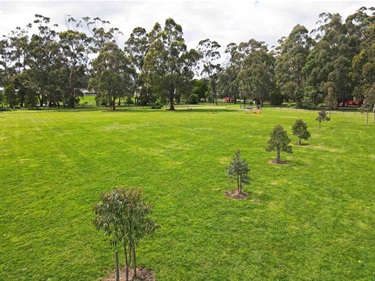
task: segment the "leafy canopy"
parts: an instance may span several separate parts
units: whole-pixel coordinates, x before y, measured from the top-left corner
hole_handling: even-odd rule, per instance
[[[236,181],[237,183],[237,187],[238,193],[242,193],[242,185],[245,184],[250,184],[250,180],[251,180],[249,176],[250,168],[248,167],[248,163],[243,159],[240,156],[240,150],[237,150],[232,158],[232,160],[230,164],[226,167],[226,173],[231,179]]]
[[[307,140],[311,135],[309,131],[307,129],[307,124],[301,119],[297,119],[292,128],[292,130],[293,134],[298,136],[299,140],[298,144],[301,145],[301,139]]]
[[[268,146],[265,151],[276,151],[277,153],[277,157],[276,159],[277,163],[280,163],[280,155],[281,151],[288,153],[292,153],[292,147],[293,146],[289,145],[290,141],[289,136],[288,138],[287,133],[281,125],[277,125],[270,134],[270,138],[268,141]]]

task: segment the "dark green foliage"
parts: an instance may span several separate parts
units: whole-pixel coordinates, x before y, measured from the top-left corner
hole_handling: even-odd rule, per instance
[[[276,159],[276,163],[281,163],[280,156],[281,152],[292,153],[292,147],[293,146],[289,145],[290,141],[289,136],[288,138],[287,133],[281,125],[277,125],[270,134],[270,138],[268,141],[269,146],[266,149],[266,151],[276,151],[277,155]]]
[[[4,93],[5,99],[9,107],[13,108],[14,107],[15,107],[18,101],[16,93],[13,85],[9,85],[4,89]]]
[[[298,145],[301,145],[302,143],[301,139],[307,140],[311,135],[309,131],[307,129],[307,124],[301,119],[297,119],[292,128],[292,130],[293,134],[298,136]]]
[[[134,85],[133,77],[135,74],[135,70],[131,65],[130,60],[120,48],[113,41],[105,44],[100,50],[98,57],[92,62],[94,74],[89,82],[89,88],[97,92],[97,96],[107,100],[111,106],[114,111],[116,106],[115,100],[122,98],[133,93]]]
[[[122,188],[117,188],[101,195],[102,201],[94,207],[95,216],[94,223],[97,229],[102,229],[109,238],[112,245],[116,245],[123,243],[125,259],[126,281],[128,281],[129,268],[132,261],[133,263],[135,275],[136,273],[136,246],[144,236],[152,234],[158,227],[150,217],[152,210],[151,205],[146,202],[146,198],[143,195],[143,190],[138,188],[130,188],[126,189]]]
[[[275,89],[275,90],[271,92],[269,99],[270,104],[273,106],[279,106],[283,103],[284,99],[284,97],[278,89]]]
[[[243,184],[250,184],[250,180],[251,180],[249,176],[250,168],[248,167],[248,163],[243,159],[240,156],[240,150],[237,150],[232,158],[232,160],[230,164],[226,167],[226,174],[232,179],[236,181],[237,185],[237,190],[239,194],[242,193],[242,188]]]
[[[192,94],[189,96],[188,103],[191,104],[198,104],[199,102],[199,96],[196,94]]]
[[[303,26],[297,24],[286,38],[284,37],[278,41],[280,45],[276,48],[279,54],[276,58],[275,65],[276,84],[282,94],[286,99],[295,101],[297,106],[300,106],[302,102],[302,97],[300,94],[302,91],[304,79],[302,70],[305,64],[311,48],[313,44],[313,41],[309,34],[308,30]]]
[[[217,89],[218,77],[219,72],[222,70],[221,66],[218,60],[221,56],[220,51],[219,53],[220,44],[207,38],[208,39],[201,40],[197,46],[197,50],[200,55],[200,59],[203,65],[203,68],[200,74],[204,78],[200,80],[207,78],[209,82],[209,91],[208,88],[205,92],[201,91],[199,95],[200,98],[205,98],[209,99],[209,102],[215,102],[218,97]]]
[[[207,94],[209,90],[208,83],[205,79],[201,78],[203,79],[195,80],[194,81],[194,86],[192,92],[194,94],[197,96],[198,102],[202,99],[206,99],[207,98],[206,94]]]
[[[322,103],[322,95],[317,91],[315,87],[309,86],[307,86],[303,88],[304,94],[303,92],[303,97],[301,103],[302,103],[302,107],[306,109],[314,109],[321,101]]]
[[[319,129],[321,126],[321,122],[324,121],[330,121],[330,119],[327,115],[326,111],[323,110],[323,111],[318,112],[318,117],[316,119],[319,123]]]
[[[187,93],[191,93],[192,82],[194,75],[193,69],[201,55],[194,49],[188,50],[184,39],[181,25],[177,24],[172,18],[168,18],[165,22],[163,30],[157,22],[149,35],[150,43],[148,52],[144,60],[143,68],[144,80],[149,86],[151,92],[158,93],[159,97],[168,99],[170,104],[169,110],[175,110],[174,103]]]

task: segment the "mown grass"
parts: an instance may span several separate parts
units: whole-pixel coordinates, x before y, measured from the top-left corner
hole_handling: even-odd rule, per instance
[[[366,125],[365,115],[350,113],[337,113],[318,130],[317,112],[309,111],[266,109],[260,114],[251,114],[225,107],[220,110],[208,108],[172,112],[147,110],[54,112],[0,112],[1,186],[0,222],[0,280],[98,280],[113,269],[113,249],[101,232],[92,226],[93,212],[92,208],[99,200],[99,194],[120,185],[143,187],[147,197],[154,205],[154,217],[162,227],[154,236],[140,242],[138,258],[139,264],[153,269],[158,280],[373,280],[375,265],[374,173],[375,169],[375,124]],[[286,128],[294,142],[298,141],[291,133],[291,127],[297,118],[302,118],[308,125],[312,135],[307,146],[293,147],[293,155],[282,154],[282,159],[288,161],[288,165],[272,165],[267,162],[276,156],[265,151],[270,132],[278,123]],[[252,195],[248,200],[236,201],[224,197],[225,191],[236,188],[223,173],[237,147],[251,167],[252,184],[243,188]]]

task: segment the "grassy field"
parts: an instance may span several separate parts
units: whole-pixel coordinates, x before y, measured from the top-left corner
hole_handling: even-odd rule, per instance
[[[375,165],[375,124],[366,125],[366,116],[358,113],[337,113],[318,130],[317,112],[307,111],[266,109],[260,114],[251,114],[231,108],[195,108],[191,111],[183,110],[176,111],[128,110],[113,112],[101,110],[89,111],[21,111],[0,113],[0,172],[1,192],[0,215],[0,280],[98,280],[114,269],[113,253],[116,248],[110,246],[102,232],[96,230],[92,224],[94,204],[98,203],[100,193],[121,185],[143,187],[147,197],[154,205],[154,217],[162,227],[155,235],[142,241],[138,249],[138,263],[153,269],[158,280],[374,280],[375,264],[375,197],[374,193]],[[281,158],[288,161],[288,165],[272,165],[267,162],[276,155],[265,151],[269,134],[275,125],[280,124],[285,127],[294,143],[298,139],[291,135],[291,127],[297,118],[302,118],[308,125],[312,136],[307,146],[293,147],[293,154],[282,154]],[[235,184],[229,181],[224,171],[238,147],[251,168],[252,183],[243,189],[251,194],[248,200],[236,201],[225,197],[224,192],[235,188]]]

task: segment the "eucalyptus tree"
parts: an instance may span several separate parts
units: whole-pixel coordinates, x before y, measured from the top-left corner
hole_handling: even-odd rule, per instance
[[[111,23],[107,20],[102,19],[98,17],[92,19],[87,16],[82,18],[83,19],[78,21],[73,19],[72,21],[75,25],[83,28],[89,33],[87,37],[91,37],[91,51],[94,53],[98,53],[105,44],[110,42],[115,43],[119,36],[123,34],[118,27],[111,27]]]
[[[32,34],[25,59],[25,63],[27,67],[27,76],[30,87],[37,89],[39,101],[41,106],[49,101],[50,106],[62,99],[61,66],[62,66],[61,51],[60,45],[57,40],[58,33],[53,29],[58,26],[55,24],[51,25],[51,19],[40,15],[35,15],[36,19],[33,21],[38,27],[38,34]]]
[[[153,92],[157,93],[160,98],[165,98],[169,100],[170,104],[169,110],[174,110],[175,101],[185,92],[187,87],[192,87],[192,82],[194,75],[193,69],[199,58],[199,54],[195,49],[188,50],[183,37],[183,33],[181,25],[177,24],[172,18],[167,18],[163,29],[157,22],[149,35],[150,43],[149,50],[144,61],[143,69],[145,81]]]
[[[256,81],[260,82],[259,74],[252,82],[249,75],[256,72],[261,74],[255,70],[259,66],[260,62],[265,63],[266,60],[267,68],[265,72],[269,71],[269,61],[274,59],[269,56],[266,59],[264,55],[264,50],[268,53],[267,47],[261,42],[251,38],[249,41],[238,44],[232,43],[228,44],[224,52],[228,55],[227,64],[224,70],[219,74],[219,88],[222,96],[231,97],[236,104],[237,98],[242,98],[245,103],[246,98],[255,98],[258,102],[262,101],[263,103],[264,92],[260,93],[255,88]],[[270,85],[273,88],[274,81]],[[255,63],[254,67],[250,65]]]
[[[236,181],[237,189],[237,193],[240,194],[242,193],[243,184],[250,184],[250,180],[251,180],[249,175],[250,169],[247,162],[240,156],[240,150],[237,150],[232,158],[232,160],[230,164],[226,167],[226,173],[232,180]]]
[[[358,54],[354,57],[352,62],[353,72],[352,74],[358,82],[356,91],[357,95],[363,98],[367,99],[368,93],[371,93],[371,89],[373,88],[373,84],[375,80],[375,11],[373,14],[368,20],[373,22],[365,28],[363,32],[363,39],[360,46],[360,50]]]
[[[244,59],[250,52],[252,44],[252,39],[247,42],[242,42],[239,44],[234,43],[230,43],[226,46],[225,51],[227,55],[225,68],[221,70],[218,79],[218,89],[221,97],[227,97],[232,99],[236,104],[238,98],[242,97],[242,98],[246,99],[246,91],[242,91],[239,84],[238,75],[242,68]]]
[[[69,107],[74,107],[77,102],[77,97],[82,95],[81,88],[86,88],[85,81],[85,77],[89,59],[88,54],[90,39],[86,35],[86,34],[78,31],[68,30],[59,33],[60,42],[62,54],[62,67],[64,86],[64,97],[67,101]]]
[[[302,97],[304,81],[302,73],[302,68],[304,67],[307,58],[313,45],[313,39],[309,36],[308,31],[304,26],[296,25],[291,32],[288,37],[279,39],[279,45],[277,48],[277,54],[275,62],[275,70],[276,84],[285,100],[294,100],[298,107],[302,102]]]
[[[239,84],[239,88],[247,93],[241,96],[251,98],[257,101],[258,104],[263,105],[263,102],[269,98],[270,93],[274,91],[275,87],[274,60],[275,62],[274,56],[268,52],[267,46],[262,42],[253,41],[252,47],[250,52],[243,60],[242,65],[237,78]]]
[[[339,14],[324,13],[320,15],[321,20],[320,25],[316,31],[316,39],[318,42],[308,57],[304,70],[306,80],[310,86],[316,87],[317,91],[323,94],[322,100],[327,96],[329,88],[331,96],[335,96],[337,103],[344,103],[353,98],[353,93],[355,89],[356,81],[351,74],[352,72],[352,62],[353,58],[357,52],[361,36],[358,30],[359,26],[360,16],[349,16],[344,24],[342,18]]]
[[[375,121],[375,22],[368,26],[365,30],[365,38],[361,44],[361,49],[358,55],[355,56],[353,60],[353,74],[359,81],[357,90],[364,99],[364,106],[367,112],[367,125],[368,123],[368,115],[370,110],[374,110],[374,123]],[[375,12],[372,16],[375,17]]]
[[[143,88],[144,85],[142,71],[146,55],[149,49],[149,37],[145,29],[141,27],[136,27],[133,31],[128,39],[125,43],[124,51],[131,61],[134,66],[135,70],[135,94],[134,94],[137,104],[139,99],[141,99],[143,104],[148,102],[147,96],[142,94],[146,93]]]
[[[27,49],[28,43],[28,31],[19,27],[17,27],[13,30],[6,36],[4,35],[2,40],[0,40],[0,86],[5,88],[11,84],[14,86],[17,91],[17,95],[21,95],[24,91],[24,86],[21,79],[21,73],[24,69],[25,65],[24,60]],[[18,97],[21,106],[23,106],[24,99],[23,95]]]
[[[200,41],[197,47],[197,51],[200,53],[201,57],[202,69],[200,75],[205,79],[209,80],[210,89],[210,93],[212,98],[212,102],[215,102],[217,99],[217,89],[218,75],[221,69],[221,65],[217,61],[222,57],[219,50],[221,46],[216,41],[212,41],[209,39],[205,39]]]
[[[222,98],[227,97],[232,99],[236,103],[239,96],[238,81],[237,77],[238,75],[238,71],[235,65],[229,64],[219,72],[218,77],[217,87],[218,89],[218,95]]]
[[[13,71],[12,70],[12,60],[11,49],[9,40],[5,35],[4,37],[1,41],[0,39],[0,87],[4,88],[10,84],[11,79]]]
[[[122,244],[124,250],[125,268],[125,280],[129,281],[129,270],[132,262],[133,266],[133,280],[137,280],[137,262],[136,247],[145,236],[153,234],[159,227],[150,217],[152,213],[152,205],[148,203],[143,195],[143,190],[138,188],[117,188],[106,193],[102,193],[100,202],[94,206],[95,217],[93,222],[97,229],[102,229],[106,235],[110,238],[111,245],[115,245]]]
[[[19,100],[20,107],[23,107],[26,99],[26,94],[28,86],[28,81],[26,76],[24,73],[26,69],[25,60],[26,55],[28,51],[29,38],[27,29],[23,29],[19,27],[16,27],[16,30],[12,31],[8,37],[10,41],[12,60],[12,65],[14,76],[13,82],[15,86]],[[29,26],[26,28],[30,28],[30,24]]]
[[[221,69],[218,75],[218,92],[221,98],[229,98],[233,99],[234,103],[236,103],[239,96],[238,82],[237,78],[240,67],[243,57],[241,53],[237,51],[238,49],[238,45],[232,42],[227,45],[225,49],[225,52],[227,55],[225,67]]]
[[[14,108],[18,102],[18,101],[15,89],[13,84],[9,84],[6,88],[5,86],[4,92],[5,102],[7,103],[9,107]]]
[[[11,85],[14,89],[15,99],[21,108],[26,104],[28,106],[36,106],[36,96],[35,91],[32,91],[26,72],[27,66],[25,63],[25,59],[29,50],[29,40],[28,29],[32,26],[28,24],[27,29],[23,29],[18,26],[0,41],[0,86],[5,88]]]
[[[99,96],[107,100],[112,107],[112,111],[116,109],[116,99],[122,98],[133,93],[134,87],[134,73],[135,71],[131,64],[130,60],[118,46],[116,43],[108,42],[102,47],[97,58],[93,61],[92,66],[93,67],[92,76],[89,81],[89,89],[95,90]]]

